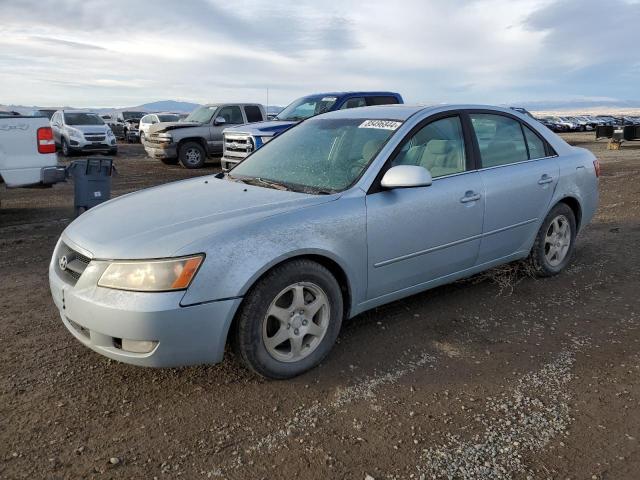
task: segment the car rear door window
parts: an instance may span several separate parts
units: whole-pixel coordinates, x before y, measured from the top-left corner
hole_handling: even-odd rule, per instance
[[[263,120],[261,111],[259,107],[255,105],[249,105],[244,107],[246,118],[249,123],[255,122],[259,122]]]
[[[458,115],[433,121],[423,127],[405,142],[399,153],[393,161],[393,165],[414,165],[421,166],[429,170],[433,178],[464,172],[466,168],[466,155],[461,121]]]
[[[398,104],[400,100],[394,96],[386,95],[381,95],[377,96],[372,96],[366,97],[367,105],[377,105]]]
[[[523,124],[523,128],[528,148],[529,155],[529,159],[534,159],[543,158],[547,156],[544,141],[528,127]]]
[[[245,123],[239,106],[224,106],[217,115],[217,117],[221,117],[225,118],[227,124],[240,124]]]
[[[502,115],[492,114],[470,114],[471,121],[478,142],[483,168],[510,164],[528,160],[527,147],[519,121]]]
[[[339,108],[342,109],[347,109],[354,108],[363,107],[367,105],[365,99],[362,97],[358,97],[354,98],[351,98],[345,101],[341,107]]]

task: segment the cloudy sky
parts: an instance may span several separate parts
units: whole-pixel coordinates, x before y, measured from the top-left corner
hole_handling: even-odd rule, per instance
[[[455,102],[502,103],[544,100],[640,99],[640,0],[367,0],[281,1],[153,0],[0,0],[0,104],[99,106],[126,106],[164,99],[192,101],[265,101],[268,87],[270,104],[282,105],[303,94],[334,90],[387,89],[401,92],[409,103]]]

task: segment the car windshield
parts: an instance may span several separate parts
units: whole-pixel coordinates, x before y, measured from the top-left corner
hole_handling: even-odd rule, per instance
[[[97,114],[89,113],[65,113],[64,115],[65,123],[68,125],[103,125],[104,121]]]
[[[326,95],[324,96],[320,96],[304,97],[297,100],[290,104],[275,117],[277,120],[294,121],[300,121],[322,113],[328,112],[337,101],[337,97],[330,95]]]
[[[158,118],[160,122],[175,122],[179,121],[179,115],[165,114],[163,115],[158,115]]]
[[[123,112],[123,116],[124,120],[139,119],[146,115],[146,112]]]
[[[188,122],[205,123],[210,123],[211,119],[218,107],[216,106],[203,106],[198,108],[189,114],[184,121]]]
[[[329,193],[345,190],[357,180],[378,152],[403,122],[395,120],[334,119],[318,118],[306,121],[282,134],[256,151],[230,171],[231,180],[238,179],[246,182],[310,193]]]

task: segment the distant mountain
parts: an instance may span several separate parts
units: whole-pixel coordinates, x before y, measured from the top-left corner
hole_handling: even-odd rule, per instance
[[[164,101],[159,101],[148,103],[134,107],[122,108],[116,109],[117,111],[128,110],[139,110],[153,112],[158,112],[162,111],[184,113],[190,113],[201,105],[194,103],[170,100],[162,100]]]

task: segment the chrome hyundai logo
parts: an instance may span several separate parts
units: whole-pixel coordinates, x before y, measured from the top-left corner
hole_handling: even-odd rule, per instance
[[[67,269],[68,261],[67,257],[65,256],[61,256],[59,259],[59,268],[63,271],[65,271]]]

